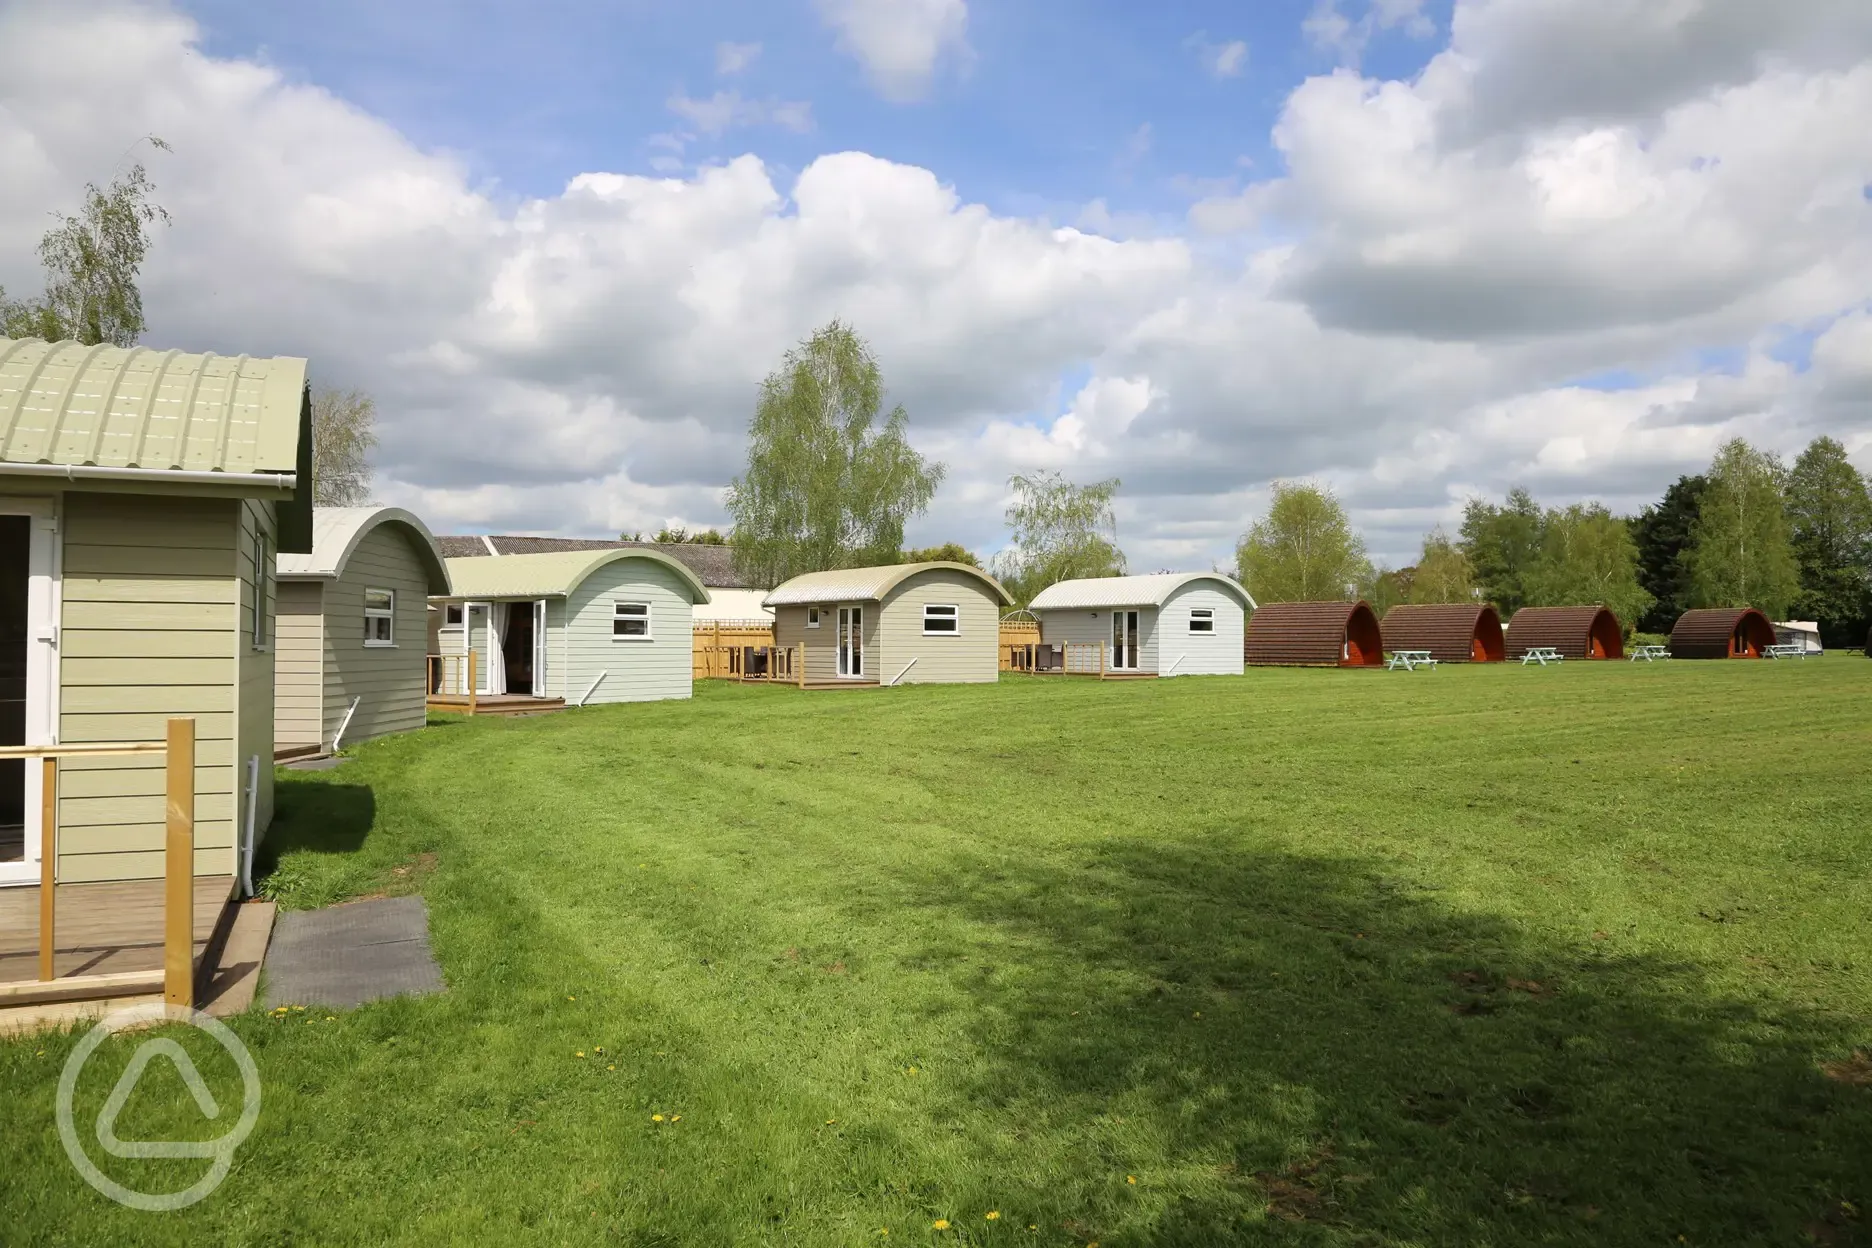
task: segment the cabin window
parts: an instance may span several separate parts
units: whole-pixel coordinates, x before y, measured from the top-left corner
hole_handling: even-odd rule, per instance
[[[959,633],[959,606],[951,604],[926,604],[924,608],[923,631],[925,635],[953,635]]]
[[[271,593],[272,587],[272,565],[269,535],[263,530],[255,530],[252,550],[253,568],[252,644],[255,649],[265,649],[270,643]]]
[[[1214,610],[1210,608],[1193,608],[1190,615],[1189,626],[1189,632],[1199,634],[1213,634],[1215,630]]]
[[[613,640],[649,640],[651,636],[651,609],[648,603],[618,602],[614,607]]]
[[[807,607],[806,627],[811,628],[820,628],[820,612],[819,608],[815,606]]]
[[[446,604],[444,608],[444,627],[463,627],[463,606],[459,604]]]
[[[369,646],[394,646],[394,628],[395,594],[392,590],[366,588],[364,592],[364,645]]]

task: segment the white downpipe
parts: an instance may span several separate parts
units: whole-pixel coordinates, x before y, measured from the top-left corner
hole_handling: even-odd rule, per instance
[[[258,755],[251,755],[248,764],[248,784],[244,851],[242,855],[240,879],[243,895],[247,897],[254,897],[253,870],[257,817],[258,780],[260,759]]]
[[[1164,675],[1167,676],[1173,676],[1177,667],[1187,658],[1187,652],[1179,655],[1170,668]]]
[[[890,683],[891,687],[899,683],[912,667],[920,656],[913,656],[912,660],[904,667]]]
[[[336,753],[339,747],[340,742],[361,701],[361,696],[354,697],[340,725],[331,742],[330,751]]]
[[[608,673],[608,670],[600,672],[576,702],[575,707],[582,708],[600,683]]]

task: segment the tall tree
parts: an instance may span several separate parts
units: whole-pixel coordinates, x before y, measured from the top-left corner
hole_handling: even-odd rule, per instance
[[[78,215],[64,215],[43,237],[37,250],[46,273],[46,293],[38,300],[9,300],[0,289],[0,334],[11,337],[40,337],[49,341],[74,340],[87,345],[106,343],[124,347],[133,346],[147,327],[137,278],[150,246],[149,227],[170,220],[167,212],[150,199],[154,190],[141,163],[103,189],[87,183],[83,205]],[[167,151],[166,143],[151,137],[154,146]]]
[[[713,528],[691,532],[684,526],[678,525],[673,527],[667,526],[657,532],[651,540],[657,543],[706,545],[719,546],[728,544],[729,539]],[[626,537],[620,540],[631,540]]]
[[[373,398],[362,390],[315,387],[312,394],[312,468],[314,505],[323,507],[360,506],[370,502],[373,474],[367,455],[377,442],[375,430],[376,409]]]
[[[1466,505],[1460,532],[1460,548],[1469,559],[1484,597],[1495,604],[1505,618],[1527,603],[1526,579],[1541,555],[1543,512],[1527,490],[1517,487],[1510,490],[1502,506],[1474,497]]]
[[[1425,537],[1421,555],[1413,571],[1409,589],[1409,601],[1413,603],[1469,603],[1475,601],[1477,594],[1473,565],[1464,551],[1439,528]]]
[[[1355,592],[1372,607],[1375,614],[1381,619],[1394,607],[1412,601],[1412,589],[1416,571],[1413,566],[1392,570],[1379,565],[1368,565],[1366,572],[1356,583]]]
[[[889,563],[899,557],[906,520],[925,511],[945,473],[945,465],[925,459],[908,444],[906,412],[898,405],[878,424],[884,389],[877,361],[861,337],[836,319],[788,352],[781,367],[764,380],[750,428],[747,469],[727,490],[727,507],[734,520],[732,540],[737,568],[753,584],[770,587],[802,572]]]
[[[1237,546],[1238,576],[1258,603],[1341,599],[1371,573],[1364,542],[1351,526],[1346,511],[1329,489],[1312,483],[1275,482],[1268,515],[1251,527]]]
[[[1648,506],[1631,523],[1639,557],[1639,585],[1654,597],[1653,606],[1639,618],[1639,628],[1652,633],[1668,633],[1679,616],[1692,605],[1693,597],[1685,554],[1690,546],[1707,481],[1702,475],[1685,475],[1669,486],[1659,504]]]
[[[1016,601],[1023,605],[1048,586],[1062,580],[1117,575],[1125,571],[1125,557],[1116,544],[1116,520],[1112,502],[1121,483],[1117,478],[1085,484],[1072,483],[1057,472],[1039,472],[1029,475],[1016,474],[1009,479],[1016,496],[1005,514],[1012,545],[994,560],[994,570]]]
[[[1783,617],[1800,590],[1799,572],[1791,541],[1791,529],[1783,491],[1786,473],[1777,459],[1737,438],[1723,445],[1710,467],[1691,546],[1685,557],[1695,605],[1709,607],[1754,606],[1774,617]]]
[[[1872,495],[1866,479],[1850,464],[1843,445],[1827,436],[1815,439],[1796,460],[1787,480],[1787,503],[1801,586],[1793,611],[1803,618],[1813,618],[1820,624],[1823,640],[1830,645],[1854,644],[1864,637],[1872,605]]]
[[[1607,606],[1630,632],[1654,599],[1638,582],[1639,556],[1629,523],[1593,501],[1549,511],[1544,518],[1542,551],[1527,579],[1529,606],[1598,605]]]
[[[956,562],[979,568],[983,566],[980,560],[972,551],[956,542],[950,542],[935,546],[905,550],[900,557],[903,562]]]

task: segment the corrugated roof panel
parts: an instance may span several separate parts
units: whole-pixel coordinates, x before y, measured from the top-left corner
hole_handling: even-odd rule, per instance
[[[1162,605],[1171,595],[1192,581],[1211,580],[1223,585],[1246,606],[1252,602],[1245,588],[1225,574],[1210,572],[1166,573],[1079,579],[1058,582],[1040,592],[1029,605],[1031,610],[1090,609]]]
[[[763,604],[769,606],[804,605],[844,602],[880,600],[901,582],[921,572],[940,569],[959,571],[979,579],[1006,605],[1013,601],[1001,584],[979,568],[956,562],[933,561],[927,562],[822,571],[797,575],[768,592]]]
[[[238,357],[0,338],[0,462],[236,472],[295,472],[306,363],[305,359]]]
[[[596,551],[453,558],[445,560],[451,587],[449,597],[460,599],[513,599],[563,597],[599,567],[622,559],[633,558],[655,562],[671,568],[690,586],[695,603],[709,602],[709,593],[692,571],[677,560],[658,551],[639,549],[613,549]]]

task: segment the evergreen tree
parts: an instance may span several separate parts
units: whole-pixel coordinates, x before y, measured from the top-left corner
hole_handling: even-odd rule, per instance
[[[1638,553],[1640,586],[1655,599],[1652,606],[1639,618],[1638,627],[1652,633],[1668,633],[1680,615],[1692,605],[1691,579],[1684,558],[1691,542],[1707,480],[1701,475],[1684,475],[1669,487],[1658,505],[1648,506],[1631,522]]]

